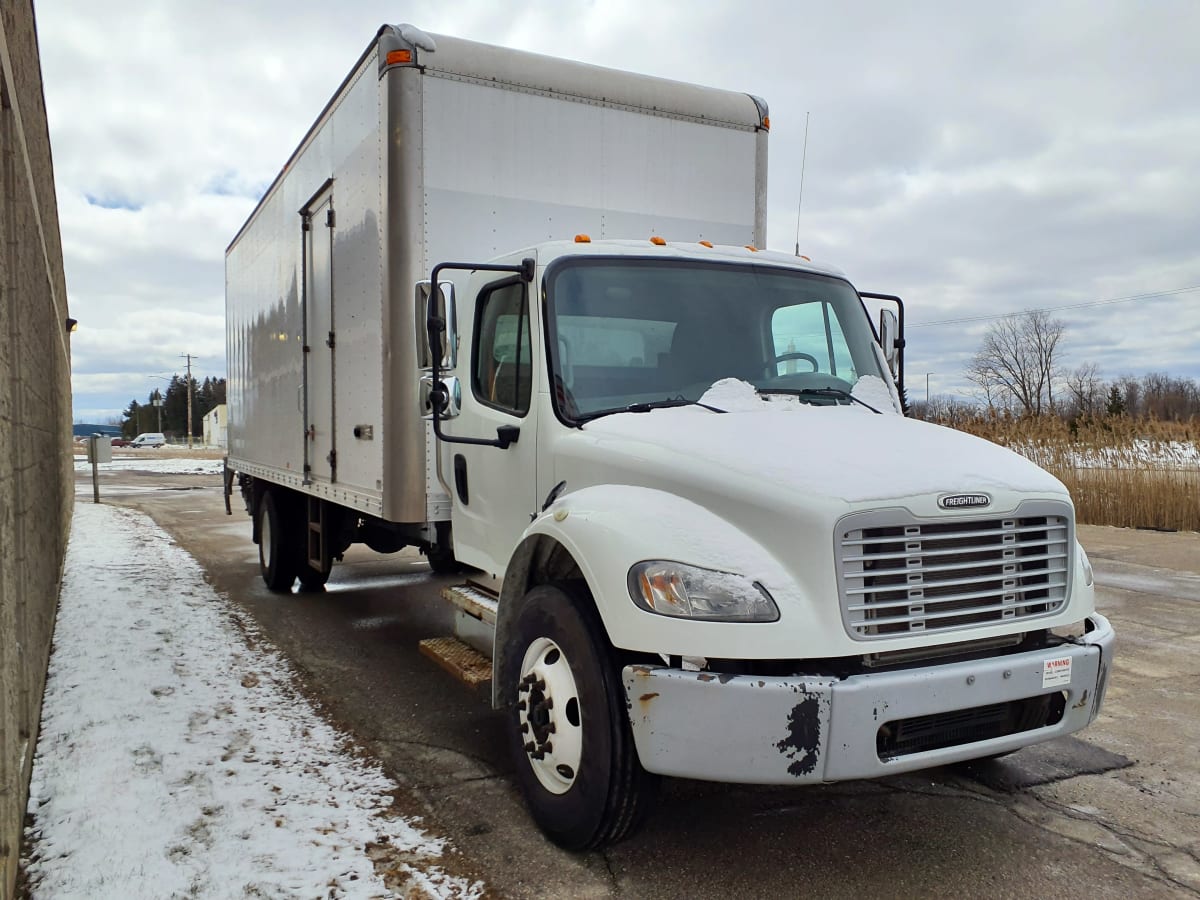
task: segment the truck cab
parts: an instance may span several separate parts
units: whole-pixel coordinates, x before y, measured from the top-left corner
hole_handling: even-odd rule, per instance
[[[778,783],[873,777],[1005,752],[1083,728],[1100,710],[1113,634],[1095,610],[1090,566],[1075,539],[1072,503],[1062,483],[1015,453],[953,430],[905,419],[888,358],[859,293],[838,270],[755,248],[581,239],[550,243],[477,267],[459,301],[429,304],[434,342],[455,347],[451,368],[431,367],[439,476],[450,497],[455,558],[477,569],[475,586],[496,596],[493,700],[505,709],[527,799],[543,829],[565,846],[595,846],[631,827],[656,775]]]

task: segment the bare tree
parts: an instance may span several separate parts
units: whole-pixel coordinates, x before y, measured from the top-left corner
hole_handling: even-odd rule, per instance
[[[1084,363],[1067,375],[1065,383],[1074,408],[1072,411],[1075,415],[1089,417],[1097,414],[1104,407],[1106,386],[1099,376],[1099,370],[1095,363]]]
[[[982,345],[966,370],[966,377],[980,388],[990,408],[1007,408],[1013,405],[1025,414],[1038,415],[1054,411],[1054,381],[1060,374],[1060,344],[1065,328],[1063,320],[1051,318],[1046,311],[1031,310],[1017,315],[1007,316],[994,322],[985,334]]]

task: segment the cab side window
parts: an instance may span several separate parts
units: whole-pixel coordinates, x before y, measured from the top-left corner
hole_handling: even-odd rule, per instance
[[[477,307],[474,352],[472,363],[472,387],[475,397],[487,405],[523,416],[529,411],[531,392],[531,361],[529,312],[524,283],[519,282],[503,282],[481,294]]]

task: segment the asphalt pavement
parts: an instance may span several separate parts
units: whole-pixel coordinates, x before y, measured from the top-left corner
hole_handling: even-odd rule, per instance
[[[418,640],[449,633],[451,613],[437,595],[448,579],[435,577],[411,551],[387,557],[354,547],[321,594],[272,595],[262,586],[249,521],[235,498],[233,517],[224,514],[219,477],[123,473],[105,478],[101,499],[146,511],[200,562],[210,583],[255,616],[264,635],[292,659],[311,695],[406,787],[398,801],[461,851],[461,874],[484,880],[496,897],[758,897],[1200,897],[1200,549],[1200,536],[1080,526],[1079,533],[1096,569],[1099,608],[1118,629],[1118,653],[1104,712],[1093,726],[1071,739],[1025,750],[994,763],[938,769],[886,779],[802,788],[742,786],[668,780],[655,812],[639,835],[602,853],[568,854],[549,844],[531,824],[518,796],[497,715],[490,710],[486,688],[467,689],[417,652]],[[91,483],[80,478],[79,498],[91,501]]]

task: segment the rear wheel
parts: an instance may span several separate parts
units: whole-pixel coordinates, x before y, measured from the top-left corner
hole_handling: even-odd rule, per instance
[[[438,524],[436,528],[436,542],[422,550],[426,557],[431,569],[435,574],[444,575],[456,574],[463,571],[464,567],[454,556],[450,526],[443,524]]]
[[[504,670],[514,682],[505,686],[509,704],[507,724],[518,780],[535,821],[552,841],[570,850],[598,848],[626,838],[639,827],[649,809],[658,780],[640,767],[626,710],[617,662],[589,597],[568,586],[543,585],[530,590],[516,618]]]
[[[327,563],[320,572],[313,568],[307,561],[302,559],[297,568],[297,577],[303,591],[322,591],[329,578],[331,573],[331,565]]]
[[[259,554],[261,574],[268,589],[274,592],[289,593],[297,576],[297,549],[292,535],[295,529],[282,513],[281,505],[273,490],[264,494],[259,507]]]

